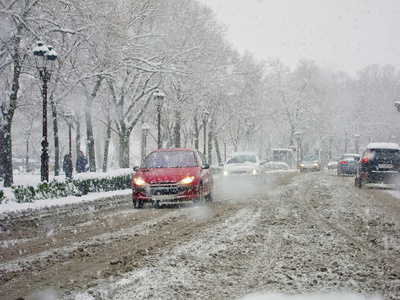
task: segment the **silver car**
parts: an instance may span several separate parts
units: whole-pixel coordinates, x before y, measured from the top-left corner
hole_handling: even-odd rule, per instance
[[[254,152],[236,152],[231,154],[229,159],[226,162],[223,167],[222,174],[224,180],[236,180],[234,179],[243,180],[249,180],[257,182],[261,184],[265,183],[265,171],[264,167],[258,157]]]

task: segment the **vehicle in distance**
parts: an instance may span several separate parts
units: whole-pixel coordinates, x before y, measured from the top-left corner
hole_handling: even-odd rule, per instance
[[[257,155],[253,152],[236,152],[231,154],[229,159],[226,162],[223,167],[222,172],[223,179],[227,180],[230,179],[249,179],[259,184],[265,184],[265,171],[262,164]]]
[[[308,156],[304,156],[300,164],[300,172],[315,171],[320,171],[322,167],[319,159],[318,156],[310,155],[306,155]]]
[[[341,157],[333,157],[328,161],[327,168],[328,166],[328,170],[336,170],[337,168],[338,162],[340,158]]]
[[[133,178],[132,187],[132,191],[133,203],[135,208],[141,208],[144,203],[150,203],[156,206],[164,204],[173,204],[185,202],[199,202],[204,200],[210,202],[212,201],[213,179],[210,167],[206,162],[204,157],[201,153],[194,149],[184,148],[173,148],[171,149],[159,149],[150,153],[140,167],[134,167],[135,174]]]
[[[386,184],[394,185],[398,190],[400,187],[399,181],[400,161],[400,146],[396,143],[369,143],[363,153],[362,157],[358,163],[357,166],[355,181],[355,186],[361,188],[370,183]]]
[[[337,165],[337,176],[341,176],[345,174],[350,175],[355,175],[358,161],[360,159],[360,155],[356,154],[343,154],[340,158]]]

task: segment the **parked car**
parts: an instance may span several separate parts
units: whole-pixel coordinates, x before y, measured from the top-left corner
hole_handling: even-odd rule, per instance
[[[338,163],[337,166],[337,176],[341,176],[345,174],[350,175],[355,175],[356,173],[357,163],[360,158],[360,155],[356,154],[343,154],[340,158]]]
[[[304,156],[300,164],[300,172],[313,171],[319,171],[322,169],[322,165],[320,161],[318,156],[310,155],[306,156]]]
[[[213,180],[211,170],[204,157],[200,152],[194,149],[184,148],[175,148],[171,149],[159,149],[151,152],[140,167],[134,167],[135,174],[133,178],[132,187],[133,204],[135,208],[141,208],[144,203],[152,203],[153,205],[172,204],[186,202],[199,202],[204,200],[210,202],[212,201]]]
[[[266,171],[282,170],[286,170],[290,169],[290,166],[286,163],[284,162],[272,161],[264,164],[264,167]]]
[[[234,152],[226,162],[223,167],[222,174],[224,180],[233,179],[249,179],[259,184],[264,184],[266,179],[265,178],[265,170],[263,164],[259,159],[257,155],[253,152]]]
[[[367,146],[362,155],[362,159],[358,162],[355,182],[355,186],[361,188],[367,184],[372,183],[390,184],[395,186],[396,188],[400,188],[399,180],[400,164],[400,148],[398,144],[394,143],[369,143]]]
[[[328,168],[328,170],[336,170],[337,168],[338,162],[340,158],[341,157],[332,157],[329,161],[327,166]]]

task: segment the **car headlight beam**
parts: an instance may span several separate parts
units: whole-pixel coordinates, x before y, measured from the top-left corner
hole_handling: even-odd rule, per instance
[[[180,181],[180,183],[186,185],[190,184],[194,181],[195,177],[193,176],[189,176],[185,178]]]
[[[139,176],[138,178],[134,178],[134,184],[137,186],[143,186],[147,183],[141,178]]]

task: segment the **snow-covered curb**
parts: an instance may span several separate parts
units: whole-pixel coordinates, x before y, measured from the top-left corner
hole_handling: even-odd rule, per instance
[[[131,193],[131,189],[89,194],[81,197],[71,196],[62,198],[42,200],[37,200],[31,203],[17,203],[11,188],[3,188],[1,182],[0,187],[4,192],[5,199],[0,203],[0,214],[9,211],[18,211],[28,209],[39,209],[44,207],[59,206],[77,203],[85,201],[91,201],[107,197],[111,197],[117,195],[126,195]],[[120,169],[116,170],[113,170],[106,173],[96,173],[92,172],[84,173],[75,173],[73,179],[79,179],[77,180],[98,178],[99,179],[133,174],[133,169]],[[40,182],[40,175],[34,174],[18,174],[14,176],[14,185],[31,186],[36,187]],[[65,181],[65,175],[61,175],[59,176],[50,176],[49,181]]]
[[[38,200],[34,202],[30,203],[18,203],[14,201],[8,201],[0,205],[0,214],[2,213],[14,211],[19,211],[31,209],[38,210],[47,207],[61,206],[83,202],[94,201],[99,199],[104,198],[122,195],[130,195],[133,191],[130,189],[124,189],[126,190],[113,191],[98,193],[92,193],[81,197],[73,196],[66,197],[54,199]]]

